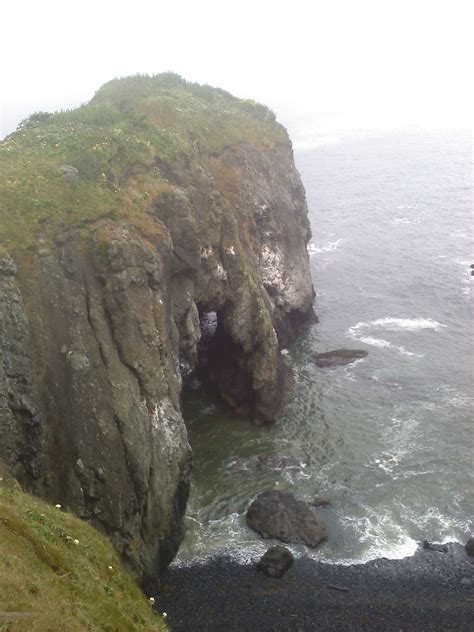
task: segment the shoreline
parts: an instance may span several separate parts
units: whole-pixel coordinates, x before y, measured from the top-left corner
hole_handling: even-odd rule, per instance
[[[428,631],[455,630],[470,632],[474,629],[474,558],[467,556],[462,545],[451,542],[447,553],[425,550],[420,546],[413,556],[397,560],[382,558],[361,564],[346,566],[318,562],[306,557],[296,558],[291,568],[281,579],[272,579],[258,572],[254,563],[242,564],[225,555],[213,557],[204,562],[171,565],[162,578],[159,593],[156,597],[156,610],[168,613],[168,621],[172,629],[181,632],[208,631],[277,632],[281,631],[332,630]]]

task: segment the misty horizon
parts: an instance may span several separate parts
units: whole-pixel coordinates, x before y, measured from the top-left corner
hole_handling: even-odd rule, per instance
[[[286,126],[297,116],[331,127],[339,122],[342,129],[472,128],[472,87],[469,82],[472,47],[469,30],[471,7],[467,1],[429,3],[389,2],[383,4],[368,0],[355,4],[342,0],[326,5],[309,6],[299,0],[288,7],[276,7],[265,1],[256,6],[247,1],[240,4],[238,10],[225,12],[212,0],[193,5],[184,1],[172,7],[150,8],[149,3],[139,0],[129,12],[114,11],[106,2],[98,6],[86,1],[82,11],[69,21],[61,12],[59,2],[50,0],[35,7],[24,1],[2,9],[3,23],[8,25],[0,43],[2,58],[8,61],[3,70],[0,93],[0,138],[12,132],[20,121],[36,111],[55,111],[73,108],[89,101],[100,86],[117,77],[173,71],[187,80],[222,88],[238,97],[254,99],[270,107]]]

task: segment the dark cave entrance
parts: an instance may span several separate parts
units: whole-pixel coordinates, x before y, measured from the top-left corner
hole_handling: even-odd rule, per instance
[[[234,413],[244,416],[250,416],[252,409],[253,392],[251,378],[246,368],[244,352],[240,345],[235,342],[225,325],[225,310],[218,311],[198,306],[201,332],[201,338],[197,346],[198,357],[196,367],[183,379],[183,411],[186,418],[186,410],[192,402],[199,402],[225,410],[232,409]]]
[[[215,310],[204,308],[197,304],[198,310],[201,336],[197,346],[197,358],[190,362],[186,359],[180,358],[180,368],[183,381],[183,406],[189,399],[204,398],[213,400],[219,397],[217,389],[213,382],[211,375],[212,353],[213,342],[218,328],[219,320],[218,314]]]
[[[201,335],[200,341],[197,346],[198,354],[198,362],[196,372],[201,379],[205,379],[207,372],[209,369],[209,352],[212,347],[212,343],[218,328],[218,315],[216,311],[199,311]]]

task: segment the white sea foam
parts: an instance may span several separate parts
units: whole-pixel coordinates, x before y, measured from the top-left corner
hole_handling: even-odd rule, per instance
[[[373,337],[369,336],[352,336],[359,341],[372,346],[383,348],[383,347],[390,348],[394,349],[398,351],[403,355],[410,356],[422,357],[421,355],[413,352],[409,351],[402,346],[395,345],[386,340]]]
[[[396,524],[389,513],[377,514],[367,506],[367,514],[362,517],[346,517],[341,519],[345,531],[357,535],[357,540],[362,549],[359,554],[340,557],[340,551],[333,551],[328,547],[322,548],[316,558],[320,561],[333,564],[342,565],[363,564],[379,558],[396,559],[401,559],[412,556],[416,551],[419,545],[417,541],[409,536],[402,527]],[[311,558],[315,556],[310,553]]]
[[[366,344],[377,347],[391,347],[393,346],[390,342],[383,339],[376,338],[368,336],[360,336],[362,337],[357,337],[357,339]]]
[[[315,254],[320,254],[324,253],[331,252],[337,249],[342,241],[342,239],[337,239],[337,240],[321,246],[317,246],[316,244],[312,243],[308,245],[308,252],[311,257]]]
[[[362,321],[352,326],[347,330],[346,335],[354,339],[369,345],[381,348],[390,348],[396,350],[403,355],[421,357],[421,355],[408,350],[403,346],[394,344],[384,339],[372,336],[364,335],[366,331],[372,329],[381,329],[385,331],[402,332],[415,332],[420,330],[429,329],[436,331],[440,331],[445,325],[429,318],[405,318],[385,317],[366,322]]]
[[[413,509],[409,510],[405,509],[405,517],[417,527],[421,533],[427,534],[429,538],[435,540],[440,543],[455,542],[462,544],[465,542],[465,533],[471,533],[474,524],[472,519],[462,519],[442,512],[436,507],[430,507],[421,514]]]
[[[354,334],[361,329],[371,328],[376,327],[391,331],[401,331],[399,330],[415,331],[423,329],[432,329],[438,331],[447,325],[445,325],[429,318],[402,318],[386,317],[367,322],[360,322],[349,328],[349,331]]]

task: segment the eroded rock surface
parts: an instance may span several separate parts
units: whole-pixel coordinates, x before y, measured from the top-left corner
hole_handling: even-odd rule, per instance
[[[73,160],[76,145],[53,167],[42,170],[38,186],[53,182],[41,209],[56,208],[54,218],[45,211],[39,223],[32,219],[27,189],[25,207],[14,208],[22,178],[6,180],[7,224],[18,216],[35,236],[24,232],[26,248],[18,237],[22,228],[14,225],[0,246],[0,457],[25,487],[87,519],[104,532],[146,582],[173,558],[182,537],[181,522],[188,494],[191,455],[180,407],[182,375],[191,375],[199,360],[200,316],[215,311],[218,326],[209,346],[208,371],[226,402],[258,423],[273,421],[282,410],[291,380],[279,349],[312,314],[313,292],[306,249],[310,235],[304,191],[294,165],[290,140],[267,111],[208,88],[185,94],[187,84],[178,82],[178,94],[188,108],[178,130],[175,126],[165,138],[186,140],[188,155],[162,151],[163,118],[169,111],[170,91],[165,80],[165,97],[158,91],[155,101],[115,101],[112,108],[135,112],[127,125],[130,138],[123,145],[124,132],[111,126],[101,147],[84,145],[79,164]],[[212,128],[216,119],[232,127],[235,140],[219,147],[188,143],[193,127],[192,111],[204,90],[200,116],[207,117],[213,100],[225,101],[227,110],[209,115],[209,133],[219,139],[224,132]],[[113,137],[117,145],[103,172],[94,170],[101,148],[111,146]],[[30,128],[18,135],[20,151],[23,136],[31,148],[38,134],[50,141],[51,132]],[[108,203],[91,218],[87,206],[91,188]],[[64,140],[84,129],[79,126],[53,129]],[[85,220],[66,213],[64,200],[82,210]],[[228,112],[233,108],[237,122],[245,120],[250,131],[240,137],[239,127]],[[122,164],[125,148],[136,148],[132,163]],[[7,162],[16,150],[14,134],[5,153]],[[62,150],[61,143],[52,146],[51,157]],[[154,144],[146,140],[149,128]]]
[[[303,544],[315,548],[328,537],[326,528],[318,522],[315,516],[306,503],[298,500],[290,493],[273,490],[260,493],[247,510],[246,519],[248,526],[265,538],[276,538],[286,543]]]

